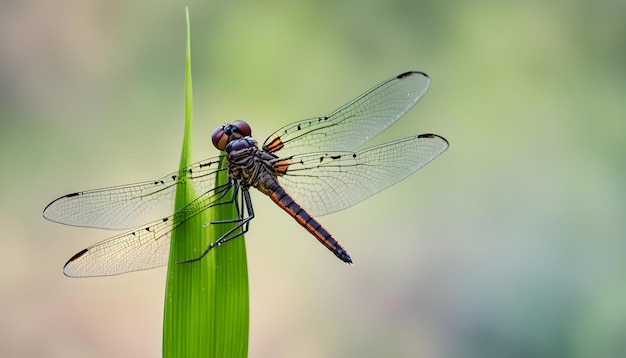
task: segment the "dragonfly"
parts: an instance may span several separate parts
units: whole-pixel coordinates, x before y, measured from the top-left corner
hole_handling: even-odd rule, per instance
[[[320,224],[316,217],[346,209],[403,180],[444,152],[449,146],[447,139],[435,134],[420,134],[364,149],[358,149],[404,116],[427,93],[431,80],[425,73],[411,70],[388,79],[328,115],[302,120],[283,126],[268,137],[261,146],[253,139],[250,124],[240,120],[219,127],[212,133],[212,142],[222,155],[198,162],[155,180],[67,194],[51,202],[43,211],[44,217],[51,221],[73,226],[121,230],[135,229],[95,244],[77,253],[64,265],[64,274],[71,277],[108,276],[163,266],[168,263],[170,240],[174,227],[210,208],[222,204],[227,193],[232,193],[226,201],[236,205],[237,218],[220,222],[210,222],[205,225],[217,225],[228,221],[233,227],[207,247],[200,256],[187,259],[184,263],[200,260],[211,250],[246,233],[254,214],[249,188],[254,188],[266,195],[344,263],[352,264],[352,259],[342,244]],[[200,196],[172,214],[176,187],[181,179],[191,183]],[[215,187],[216,176],[224,170],[228,171],[228,183]],[[225,155],[227,166],[218,166]],[[154,220],[148,224],[146,218]]]

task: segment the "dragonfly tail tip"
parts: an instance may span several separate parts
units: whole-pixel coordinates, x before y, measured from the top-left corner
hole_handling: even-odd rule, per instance
[[[339,257],[341,260],[347,263],[352,266],[354,266],[351,258],[348,253],[344,251]]]

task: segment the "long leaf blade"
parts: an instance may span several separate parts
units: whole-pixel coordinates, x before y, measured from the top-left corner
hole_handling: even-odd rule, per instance
[[[163,337],[163,357],[246,357],[248,348],[249,306],[246,251],[243,237],[238,238],[209,252],[203,259],[192,263],[178,264],[175,263],[196,257],[210,244],[235,224],[216,224],[205,226],[208,222],[232,219],[237,216],[236,207],[231,203],[218,205],[186,221],[175,229],[172,235],[168,268],[164,314]],[[183,179],[187,174],[181,169],[189,165],[192,99],[189,14],[187,9],[186,98],[185,127],[179,174]],[[193,187],[182,179],[177,188],[175,206],[176,211],[197,197]],[[216,178],[216,187],[228,183],[227,171],[222,171]],[[232,191],[221,200],[228,201],[232,196]],[[220,165],[225,166],[224,160]]]

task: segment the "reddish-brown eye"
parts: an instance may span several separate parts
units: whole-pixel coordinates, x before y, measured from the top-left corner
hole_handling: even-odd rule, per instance
[[[220,126],[213,131],[211,138],[213,143],[216,148],[220,150],[224,150],[229,140],[229,135],[226,134],[224,130],[224,126]]]
[[[240,133],[244,136],[251,136],[251,129],[250,125],[246,122],[241,120],[237,120],[232,123],[232,126],[236,127]]]
[[[231,124],[227,124],[217,128],[213,132],[211,138],[214,145],[217,149],[221,150],[225,150],[226,146],[233,140],[245,137],[251,135],[251,129],[250,125],[246,122],[241,120],[237,120]]]

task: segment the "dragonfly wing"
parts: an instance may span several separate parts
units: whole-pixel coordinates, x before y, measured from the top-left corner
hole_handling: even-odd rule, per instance
[[[428,90],[430,83],[430,79],[426,74],[419,72],[407,72],[387,80],[376,86],[352,101],[326,116],[295,122],[281,128],[267,138],[263,145],[263,150],[271,152],[280,152],[279,156],[284,157],[296,154],[321,151],[343,151],[352,150],[372,139],[399,119],[413,107]]]
[[[169,249],[172,230],[179,225],[211,207],[223,202],[223,197],[231,186],[224,186],[217,190],[212,190],[202,195],[182,208],[172,215],[156,221],[141,228],[111,238],[91,246],[74,255],[66,264],[64,268],[65,275],[72,277],[109,276],[133,271],[144,270],[166,265],[169,257]]]
[[[65,195],[51,202],[44,210],[43,214],[46,219],[60,223],[74,226],[121,230],[133,228],[145,223],[172,213],[175,193],[177,184],[182,178],[177,171],[156,180],[127,185],[84,191]],[[214,184],[220,157],[216,157],[195,163],[184,169],[186,174],[185,179],[193,184],[197,194],[208,192]]]
[[[276,163],[277,172],[284,173],[278,180],[292,196],[297,201],[313,215],[320,216],[348,208],[389,187],[409,176],[448,149],[448,143],[444,138],[434,134],[423,134],[417,136],[406,138],[357,152],[327,152],[293,156],[288,159],[280,159]]]
[[[144,270],[166,265],[168,260],[172,226],[170,222],[160,221],[141,229],[110,238],[83,250],[72,257],[64,266],[64,275],[71,277],[87,277],[115,275],[133,271]]]

